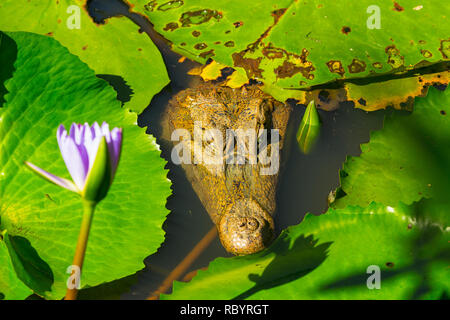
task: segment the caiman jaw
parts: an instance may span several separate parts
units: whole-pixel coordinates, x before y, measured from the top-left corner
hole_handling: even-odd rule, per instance
[[[218,225],[219,233],[219,237],[224,247],[227,251],[236,255],[243,255],[255,253],[264,249],[271,243],[274,237],[274,223],[272,217],[255,201],[251,199],[240,199],[231,205],[223,215]]]

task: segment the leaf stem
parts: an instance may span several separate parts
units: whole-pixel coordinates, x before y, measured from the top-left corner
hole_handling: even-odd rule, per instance
[[[93,201],[90,201],[83,199],[83,216],[79,235],[75,253],[73,261],[72,266],[76,266],[79,268],[79,272],[78,276],[81,277],[81,272],[84,260],[90,230],[95,209],[97,203]],[[66,295],[64,300],[76,300],[78,292],[77,287],[71,288],[68,287]],[[76,271],[72,270],[72,276]]]

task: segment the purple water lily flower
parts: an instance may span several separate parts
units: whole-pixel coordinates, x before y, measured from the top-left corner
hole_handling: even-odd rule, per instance
[[[103,198],[106,194],[107,190],[112,182],[116,172],[121,152],[122,142],[122,128],[109,129],[109,125],[105,122],[101,126],[96,122],[90,127],[86,122],[84,125],[72,123],[69,134],[63,125],[60,125],[57,131],[57,139],[61,153],[67,168],[72,178],[73,182],[63,178],[54,175],[28,162],[25,163],[37,173],[51,182],[69,190],[79,193],[85,197],[86,190],[89,189],[90,194],[98,192],[91,189],[100,188],[106,189]]]

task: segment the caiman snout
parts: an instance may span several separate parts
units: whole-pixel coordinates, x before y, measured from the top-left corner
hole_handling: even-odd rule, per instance
[[[224,247],[227,251],[236,255],[243,255],[255,253],[267,247],[272,241],[274,237],[274,223],[271,215],[264,210],[257,202],[251,199],[240,199],[230,206],[223,215],[218,226],[220,239]]]

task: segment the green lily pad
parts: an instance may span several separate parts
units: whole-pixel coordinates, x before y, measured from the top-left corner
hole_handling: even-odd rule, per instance
[[[114,18],[110,19],[104,24],[95,24],[85,9],[87,0],[62,0],[49,2],[32,0],[5,0],[0,3],[0,30],[7,31],[25,31],[37,33],[55,38],[73,54],[77,55],[94,70],[96,74],[118,76],[123,78],[124,84],[130,86],[133,93],[125,106],[138,113],[142,112],[149,104],[152,97],[168,84],[169,80],[163,60],[159,51],[146,34],[137,32],[139,27],[126,17]],[[80,29],[73,28],[77,14],[79,10]]]
[[[4,235],[0,236],[0,291],[0,300],[6,299],[9,300],[21,300],[27,297],[32,294],[32,290],[25,285],[18,277],[15,271],[14,266],[12,263],[8,248],[4,239],[8,235]]]
[[[424,198],[431,198],[447,202],[450,185],[450,90],[440,91],[431,87],[426,98],[416,98],[413,112],[395,112],[385,118],[384,129],[372,133],[369,142],[361,146],[362,154],[358,157],[349,157],[343,167],[341,174],[341,189],[346,195],[336,201],[334,205],[341,208],[350,205],[366,206],[373,201],[389,205],[394,205],[399,201],[409,204]]]
[[[72,122],[80,123],[107,122],[113,127],[123,127],[124,139],[121,158],[115,179],[107,196],[97,207],[86,254],[81,286],[90,287],[130,275],[144,267],[143,259],[156,251],[164,239],[164,232],[161,227],[168,211],[165,207],[166,199],[170,193],[170,182],[166,177],[165,162],[162,158],[154,137],[145,134],[145,130],[137,126],[137,114],[122,108],[116,97],[116,92],[103,80],[96,77],[94,71],[51,37],[21,32],[13,32],[5,34],[17,45],[17,58],[14,63],[15,73],[4,85],[8,93],[4,97],[6,101],[0,111],[0,230],[7,231],[10,241],[0,241],[0,259],[7,262],[0,267],[8,270],[0,273],[0,291],[8,298],[14,298],[9,288],[20,285],[18,278],[38,294],[47,298],[61,299],[66,292],[67,269],[72,263],[82,215],[81,198],[76,194],[46,182],[26,168],[23,161],[28,161],[56,175],[70,179],[57,145],[56,130],[61,122],[68,128]],[[6,257],[5,245],[10,252]]]
[[[337,210],[331,209],[325,214],[320,216],[307,215],[303,222],[284,231],[271,247],[264,251],[254,255],[229,258],[220,258],[211,263],[206,271],[199,271],[196,277],[189,283],[175,282],[172,294],[162,296],[163,299],[407,299],[417,298],[436,299],[449,292],[450,275],[447,267],[450,256],[448,245],[449,235],[436,226],[414,223],[415,206],[398,205],[394,208],[373,203],[365,208],[355,206]],[[373,274],[374,265],[380,269],[380,289],[370,289],[366,283],[373,284],[370,278]]]
[[[227,66],[244,69],[248,77],[263,81],[266,88],[284,98],[295,98],[299,96],[295,89],[304,89],[329,82],[405,72],[443,61],[448,61],[450,56],[449,46],[450,42],[446,18],[450,13],[448,6],[442,6],[442,1],[432,0],[424,4],[420,1],[406,1],[375,3],[369,0],[353,1],[278,1],[268,0],[253,2],[242,10],[242,1],[236,0],[213,3],[203,0],[178,0],[174,1],[156,0],[133,0],[134,10],[147,16],[154,25],[156,30],[171,42],[174,50],[190,58],[203,63],[209,58]]]

